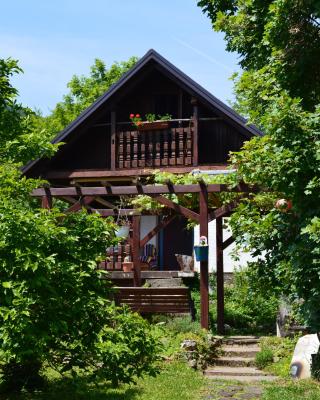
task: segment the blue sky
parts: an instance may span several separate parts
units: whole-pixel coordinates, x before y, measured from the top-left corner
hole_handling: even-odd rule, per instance
[[[0,17],[0,57],[12,57],[18,59],[24,71],[23,75],[14,79],[15,86],[19,89],[21,101],[28,106],[41,109],[44,114],[48,113],[67,91],[66,84],[74,74],[87,74],[95,58],[101,58],[108,66],[114,61],[127,60],[131,55],[143,56],[148,49],[153,48],[219,98],[224,101],[232,98],[232,83],[229,79],[232,73],[239,70],[237,63],[237,55],[226,52],[222,35],[212,30],[210,21],[196,5],[196,0],[56,0],[52,1],[28,0],[3,1]]]

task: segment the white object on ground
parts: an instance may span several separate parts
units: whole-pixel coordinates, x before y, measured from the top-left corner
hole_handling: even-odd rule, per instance
[[[320,342],[317,334],[310,334],[304,336],[299,339],[296,345],[290,367],[291,375],[294,378],[305,379],[311,377],[311,365],[312,359],[311,355],[317,353],[319,349]]]

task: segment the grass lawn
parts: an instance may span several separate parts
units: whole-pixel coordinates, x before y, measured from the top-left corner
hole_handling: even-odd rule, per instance
[[[40,392],[31,394],[25,393],[20,394],[0,395],[0,400],[104,400],[187,400],[195,400],[202,399],[203,390],[206,386],[206,380],[201,374],[192,370],[185,363],[175,362],[165,364],[160,374],[156,378],[148,377],[138,380],[137,385],[123,385],[117,389],[112,389],[108,383],[99,381],[94,383],[90,383],[83,379],[72,380],[70,379],[52,379],[47,389]]]
[[[294,381],[291,379],[287,379],[278,382],[266,385],[264,391],[263,395],[262,400],[320,400],[320,383],[310,380],[300,380]]]
[[[236,381],[207,381],[206,388],[203,392],[203,399],[220,400],[224,391],[228,391],[228,387],[238,387],[237,394],[233,397],[240,400],[247,391],[247,386],[262,387],[262,395],[256,397],[251,399],[268,400],[320,400],[320,384],[311,380],[294,381],[290,379],[282,379],[276,382],[260,384],[259,383],[243,384]]]
[[[240,387],[238,394],[246,393],[247,384],[243,384],[233,381],[218,381],[206,379],[198,372],[193,371],[185,363],[177,362],[171,362],[164,365],[160,374],[156,377],[148,377],[138,380],[137,385],[123,385],[117,389],[111,388],[108,382],[98,381],[93,383],[81,378],[75,380],[69,379],[55,379],[52,377],[49,385],[46,390],[34,394],[27,393],[4,395],[0,395],[0,400],[202,400],[206,399],[221,400],[221,391],[227,390],[230,386],[235,385]],[[259,399],[264,400],[320,400],[320,384],[311,380],[294,381],[288,378],[286,379],[281,378],[276,382],[262,384],[263,394]],[[254,383],[253,386],[260,386]]]

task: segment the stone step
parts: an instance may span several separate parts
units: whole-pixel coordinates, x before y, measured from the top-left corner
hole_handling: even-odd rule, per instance
[[[256,354],[260,351],[260,347],[255,345],[247,345],[243,346],[233,345],[224,345],[226,346],[222,346],[221,350],[225,356],[246,357],[255,357]]]
[[[255,358],[251,357],[237,357],[231,356],[233,357],[222,356],[215,360],[214,365],[217,366],[225,366],[240,367],[244,367],[255,366]]]
[[[213,366],[206,369],[205,374],[207,376],[229,376],[231,380],[232,380],[234,376],[261,376],[259,377],[267,376],[268,374],[253,367],[241,367],[221,366]]]
[[[222,339],[228,339],[226,340],[231,339],[236,340],[251,339],[255,339],[259,340],[260,338],[259,336],[249,335],[233,335],[229,336],[222,337],[224,338]]]
[[[234,336],[230,337],[226,337],[222,339],[223,344],[230,345],[258,345],[260,341],[260,339],[259,337],[249,336]]]
[[[279,378],[270,375],[252,376],[236,376],[236,375],[231,377],[229,376],[217,375],[219,376],[211,375],[207,375],[207,378],[213,380],[224,380],[229,382],[232,381],[236,381],[246,383],[273,381],[274,381]]]

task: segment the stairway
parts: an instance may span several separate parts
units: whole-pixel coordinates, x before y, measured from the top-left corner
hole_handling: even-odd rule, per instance
[[[259,344],[259,338],[254,336],[233,336],[224,338],[222,348],[224,354],[214,361],[214,365],[208,367],[205,372],[206,376],[212,379],[233,380],[246,382],[269,381],[276,379],[277,378],[255,368],[255,354],[260,351]]]

